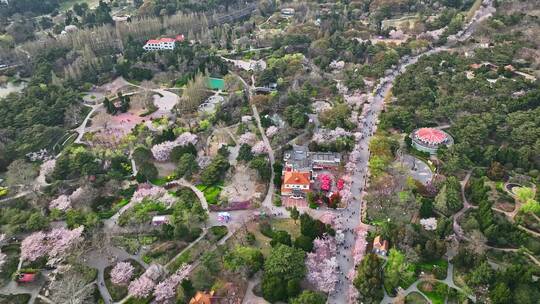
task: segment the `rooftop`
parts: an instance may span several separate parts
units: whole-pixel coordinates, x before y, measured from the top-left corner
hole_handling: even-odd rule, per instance
[[[284,184],[290,184],[309,185],[310,183],[310,174],[307,172],[293,172],[287,171],[289,172],[285,172],[284,179]]]
[[[438,129],[432,128],[421,128],[417,130],[416,130],[414,134],[415,137],[420,140],[426,143],[434,145],[441,144],[445,142],[448,138],[448,136],[445,132]]]

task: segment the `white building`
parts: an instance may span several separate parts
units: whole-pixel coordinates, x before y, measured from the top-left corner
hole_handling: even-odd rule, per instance
[[[175,38],[163,38],[155,40],[154,39],[148,40],[144,46],[143,45],[143,49],[147,51],[168,50],[174,50],[176,42],[182,42],[184,39],[184,35],[179,35]]]

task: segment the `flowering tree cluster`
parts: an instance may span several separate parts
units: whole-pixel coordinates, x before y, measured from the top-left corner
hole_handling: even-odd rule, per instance
[[[267,148],[264,142],[263,141],[259,141],[252,147],[251,151],[252,153],[257,155],[264,154],[268,152]]]
[[[167,161],[169,158],[171,152],[175,147],[180,146],[185,146],[191,144],[195,144],[197,141],[197,136],[189,132],[184,132],[173,141],[166,141],[162,143],[153,146],[151,149],[152,154],[155,159],[159,161]]]
[[[49,175],[54,171],[56,163],[56,159],[53,159],[43,162],[40,168],[40,174],[44,176],[48,176]]]
[[[318,238],[314,240],[314,251],[307,254],[306,262],[307,272],[307,278],[309,282],[325,293],[330,293],[335,290],[338,280],[338,264],[336,259],[337,247],[335,239],[331,237],[326,236],[322,238]]]
[[[275,126],[271,126],[267,128],[265,133],[268,138],[272,138],[276,133],[277,135],[277,133],[279,129]]]
[[[154,158],[158,161],[167,161],[169,158],[171,151],[177,146],[176,142],[172,141],[165,141],[165,142],[155,145],[151,148],[151,151]]]
[[[251,145],[257,141],[257,137],[254,133],[250,132],[249,132],[242,134],[238,140],[239,145],[246,144]]]
[[[146,198],[156,199],[164,195],[166,192],[164,188],[151,185],[141,185],[135,192],[132,197],[130,202],[137,202],[135,203],[141,202]]]
[[[435,217],[431,217],[429,218],[422,219],[421,218],[420,223],[423,227],[425,230],[432,231],[436,230],[437,226],[437,220]]]
[[[403,31],[401,30],[394,30],[394,29],[389,32],[389,36],[392,40],[393,39],[399,40],[404,38],[405,36]]]
[[[359,263],[363,258],[364,257],[367,245],[365,238],[367,234],[367,230],[364,226],[360,226],[359,230],[357,230],[356,240],[355,243],[353,251],[353,260],[355,265]]]
[[[82,233],[85,227],[81,226],[72,230],[64,228],[56,228],[47,233],[41,231],[35,232],[25,238],[21,244],[21,260],[34,261],[39,258],[45,256],[49,256],[48,265],[54,265],[65,257],[73,247],[82,241]]]
[[[49,209],[57,209],[63,211],[65,211],[71,208],[71,200],[69,196],[65,195],[60,195],[59,197],[53,200],[49,203]]]
[[[125,285],[129,282],[133,275],[134,269],[134,267],[128,262],[119,262],[121,263],[117,263],[110,273],[111,278],[111,282],[114,284],[121,285]]]
[[[172,275],[168,278],[156,285],[154,292],[154,301],[158,303],[165,304],[173,303],[176,293],[176,289],[178,285],[183,279],[187,277],[192,267],[186,264],[178,270]]]
[[[345,129],[338,127],[337,129],[331,130],[321,128],[314,134],[312,140],[319,144],[321,144],[330,143],[336,141],[336,139],[343,137],[348,137],[354,135],[350,132],[345,130]]]
[[[142,275],[142,276],[135,280],[131,282],[128,288],[128,294],[136,298],[140,298],[140,299],[148,297],[154,289],[155,285],[154,281],[144,275]]]

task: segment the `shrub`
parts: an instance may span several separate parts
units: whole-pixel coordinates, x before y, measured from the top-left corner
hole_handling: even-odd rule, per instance
[[[269,222],[264,221],[259,224],[259,229],[263,235],[268,237],[273,239],[274,233],[273,229]]]
[[[226,235],[227,235],[228,231],[228,228],[225,226],[214,226],[210,228],[210,232],[212,237],[214,241],[218,241]]]

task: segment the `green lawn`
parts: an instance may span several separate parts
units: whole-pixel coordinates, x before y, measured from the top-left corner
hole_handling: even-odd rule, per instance
[[[418,285],[419,290],[423,293],[431,300],[432,304],[444,304],[445,302],[446,296],[448,292],[448,287],[445,283],[436,282],[432,285],[426,282],[425,282]]]
[[[413,292],[406,296],[405,301],[406,304],[425,304],[429,302],[420,294],[421,293],[416,292]]]
[[[123,207],[128,204],[130,200],[126,198],[123,198],[112,206],[109,210],[103,211],[98,212],[98,217],[99,215],[100,219],[108,219],[112,217],[115,214]]]
[[[213,205],[218,204],[219,200],[219,197],[222,190],[222,184],[220,184],[213,186],[206,186],[201,184],[196,186],[196,188],[203,192],[204,196],[208,203]]]
[[[448,263],[446,260],[442,259],[430,262],[419,263],[415,265],[416,267],[417,272],[432,273],[436,276],[437,279],[443,279],[445,278],[447,273]]]
[[[293,240],[297,238],[301,234],[300,229],[300,222],[298,219],[295,224],[293,219],[274,219],[270,222],[275,231],[276,230],[282,230],[286,231],[292,235],[290,236],[294,239]]]

